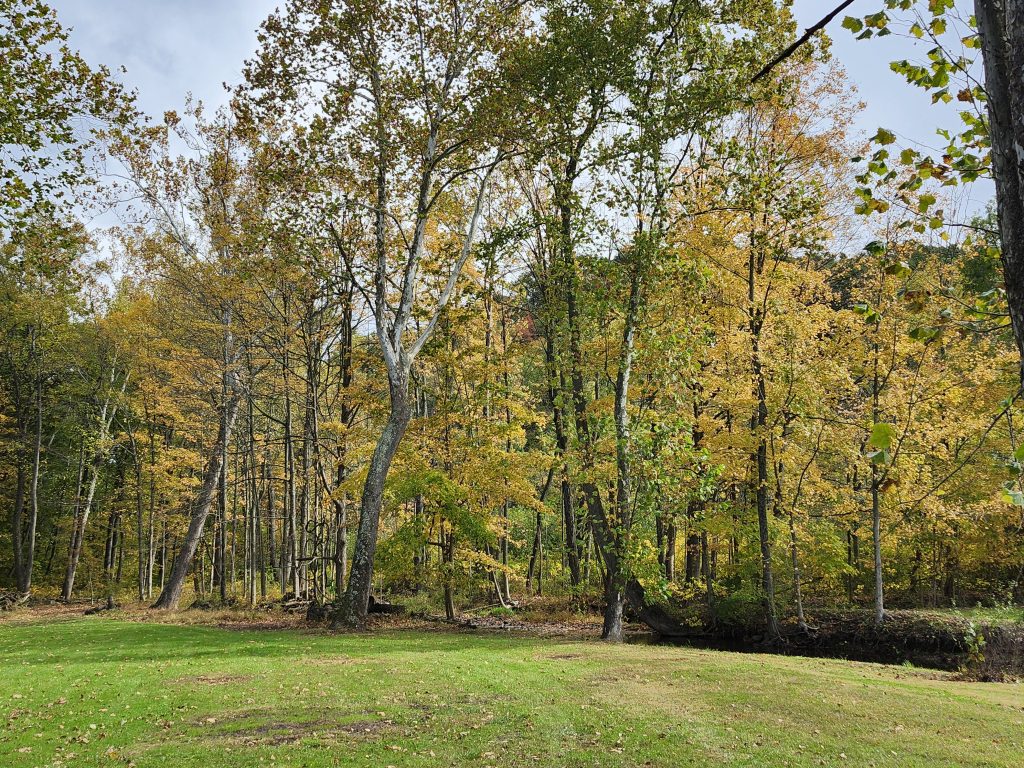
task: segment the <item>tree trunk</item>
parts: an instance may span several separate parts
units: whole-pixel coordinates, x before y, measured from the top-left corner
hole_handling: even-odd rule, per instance
[[[274,533],[273,520],[273,485],[269,458],[265,452],[263,462],[264,470],[264,492],[267,497],[267,534],[268,540],[265,547],[262,538],[262,528],[260,528],[259,539],[259,561],[261,589],[261,598],[266,598],[267,592],[267,562],[263,559],[266,554],[272,570],[275,564],[273,542]]]
[[[556,203],[560,215],[561,239],[560,248],[562,272],[560,276],[564,287],[570,363],[571,398],[577,437],[580,443],[582,469],[585,476],[593,468],[592,437],[587,418],[582,364],[583,362],[578,305],[578,278],[572,241],[571,206],[571,185],[576,173],[574,160],[570,160],[562,184],[556,186]],[[614,641],[620,640],[622,611],[618,609],[622,590],[617,545],[612,528],[609,524],[600,491],[592,481],[586,481],[581,486],[580,491],[594,537],[595,545],[605,564],[604,587],[606,602],[602,638]],[[618,463],[618,452],[621,442],[617,433],[617,472],[622,473]]]
[[[605,607],[603,615],[602,639],[608,642],[618,643],[623,641],[623,613],[625,597],[624,588],[619,586],[616,578],[609,573],[606,578],[605,597]]]
[[[693,531],[688,534],[686,539],[685,558],[685,581],[690,582],[696,581],[701,572],[701,537],[699,532]]]
[[[25,585],[31,586],[26,578],[25,569],[23,563],[23,520],[27,480],[25,468],[20,456],[17,456],[17,476],[15,490],[15,498],[11,516],[13,555],[13,567],[18,591],[22,594],[26,593]]]
[[[1001,239],[1001,250],[1006,294],[1012,327],[1021,363],[1020,380],[1024,386],[1024,0],[975,0],[975,10],[981,42],[991,143],[992,166]]]
[[[762,571],[761,585],[767,632],[770,639],[780,638],[780,632],[777,620],[768,509],[768,490],[767,431],[768,415],[766,385],[760,353],[760,345],[764,319],[761,308],[756,305],[756,281],[760,272],[758,254],[752,246],[748,255],[748,321],[753,391],[755,399],[755,411],[751,419],[751,428],[756,444],[754,457],[756,477],[755,498]]]
[[[284,509],[282,555],[282,592],[285,591],[287,579],[291,580],[292,592],[298,598],[300,593],[298,551],[298,540],[296,522],[296,512],[297,502],[296,493],[292,411],[290,387],[290,355],[286,338],[282,366],[285,414],[283,426],[285,485],[283,497]]]
[[[135,483],[136,527],[136,535],[138,555],[137,570],[137,595],[140,603],[146,599],[146,573],[149,556],[145,549],[145,531],[144,506],[142,484],[142,467],[133,428],[129,422],[127,431],[132,452],[134,479]]]
[[[222,447],[229,442],[240,404],[240,398],[237,393],[232,393],[225,407],[225,417],[221,421],[217,442],[212,448],[198,500],[191,517],[189,528],[184,541],[174,560],[169,576],[153,608],[177,610],[185,580],[201,539],[204,526],[216,497],[224,454]]]
[[[562,377],[558,372],[554,341],[554,327],[545,327],[545,364],[548,381],[546,391],[548,402],[552,410],[557,453],[561,462],[561,505],[564,536],[564,548],[572,586],[578,586],[581,582],[580,555],[574,503],[567,463],[568,443],[563,406],[559,394]]]
[[[88,466],[89,478],[88,489],[83,503],[79,504],[80,513],[73,528],[67,566],[61,594],[62,599],[66,601],[71,599],[78,565],[83,547],[86,529],[90,515],[100,472],[107,449],[107,440],[112,422],[116,413],[116,406],[111,407],[111,393],[108,391],[99,415],[97,442]],[[112,384],[115,371],[112,367],[111,374]],[[127,378],[121,388],[123,392],[127,382]],[[37,486],[37,479],[32,483]]]
[[[874,576],[874,607],[876,624],[881,624],[885,618],[881,542],[881,503],[879,486],[882,481],[877,463],[871,462],[872,533]],[[874,341],[872,345],[873,355],[872,402],[872,424],[876,424],[881,416],[880,405],[880,396],[881,380],[879,368],[879,359],[880,349],[877,339],[878,327],[876,322]]]
[[[802,584],[801,572],[799,562],[798,544],[794,510],[791,505],[789,512],[790,545],[791,565],[794,582],[795,597],[798,625],[801,630],[806,630],[807,628],[803,607]]]
[[[148,553],[146,579],[146,600],[152,597],[156,553],[155,548],[156,525],[155,520],[156,488],[156,479],[155,470],[156,460],[155,437],[151,422],[148,427],[149,435],[150,472],[149,487],[149,503],[148,542],[147,547]],[[162,553],[166,546],[166,523],[164,523],[161,542]],[[161,586],[163,582],[163,559],[161,565]]]
[[[632,520],[632,489],[630,420],[628,411],[629,389],[634,351],[635,327],[639,315],[642,281],[640,263],[633,263],[631,269],[630,292],[624,322],[619,364],[615,388],[614,415],[616,446],[616,491],[614,519],[603,521],[603,532],[608,539],[603,549],[613,548],[614,557],[605,557],[606,571],[605,599],[606,603],[602,633],[602,638],[611,642],[621,642],[623,635],[622,620],[626,574],[622,566],[627,552]]]
[[[709,611],[713,611],[714,607],[714,595],[713,584],[715,577],[715,566],[714,561],[716,557],[715,553],[711,548],[707,531],[701,532],[701,560],[702,574],[705,581],[706,601],[707,607]]]
[[[266,456],[265,461],[267,469],[267,522],[268,556],[271,568],[276,582],[280,585],[282,593],[284,592],[284,578],[282,570],[282,563],[277,546],[277,535],[275,523],[275,514],[276,508],[275,504],[273,471],[270,462],[269,456]]]
[[[512,600],[510,592],[509,563],[509,541],[507,532],[509,528],[509,503],[506,499],[502,505],[503,533],[499,542],[499,561],[504,567],[500,575],[499,582],[502,601],[504,603],[512,604]]]
[[[347,532],[348,518],[348,494],[345,490],[336,505],[335,556],[334,560],[335,568],[335,588],[336,596],[340,597],[344,594],[345,584],[345,579],[348,557]]]
[[[335,626],[344,625],[361,625],[365,620],[371,595],[374,561],[378,537],[379,521],[382,509],[384,485],[392,462],[411,417],[407,370],[400,370],[390,377],[390,410],[389,417],[378,441],[368,467],[361,500],[359,520],[349,579],[344,599],[334,622]]]
[[[767,405],[765,384],[760,361],[758,340],[755,335],[753,351],[756,396],[757,402],[753,426],[756,436],[756,484],[755,495],[762,569],[762,580],[763,600],[768,633],[771,638],[778,638],[780,634],[776,615],[774,581],[768,511],[768,483],[767,440],[763,431],[767,429]]]
[[[445,534],[442,529],[441,539],[442,543],[442,563],[443,595],[446,617],[450,621],[454,621],[457,617],[454,601],[453,584],[453,577],[455,538],[454,530]]]
[[[538,595],[542,594],[542,577],[541,573],[542,557],[542,513],[538,511],[536,514],[535,529],[531,554],[529,562],[526,583],[527,593],[531,591],[532,581],[536,578]]]
[[[61,595],[61,599],[66,601],[71,599],[78,566],[84,542],[85,532],[92,508],[101,462],[95,457],[90,464],[88,470],[89,478],[85,498],[79,505],[79,513],[72,528],[72,537],[70,542],[68,560]]]
[[[702,497],[695,497],[688,502],[687,509],[687,533],[685,555],[685,580],[689,583],[695,581],[702,572],[702,563],[706,556],[704,544],[707,537],[697,530],[697,520],[703,513],[705,501]],[[702,387],[699,382],[692,385],[693,397],[692,408],[693,420],[691,429],[693,452],[699,452],[703,447],[704,433],[699,424],[700,415],[703,404],[701,397]],[[703,462],[698,461],[698,471],[704,469]],[[676,529],[673,525],[673,539]]]
[[[877,466],[872,463],[872,482],[871,486],[872,504],[872,538],[874,562],[874,602],[875,622],[880,625],[885,617],[881,545],[881,516],[879,486]]]
[[[219,431],[226,436],[220,445],[221,453],[219,481],[218,517],[216,531],[216,549],[214,557],[215,578],[218,584],[221,604],[227,603],[227,518],[228,498],[227,494],[228,474],[228,451],[230,440],[229,433],[222,424]],[[227,381],[225,376],[222,401],[227,402],[228,395],[227,388]],[[227,418],[226,408],[221,416],[222,420]],[[224,364],[226,369],[228,362],[225,357]]]
[[[40,380],[36,387],[36,412],[33,448],[33,456],[29,496],[29,514],[28,527],[23,544],[19,541],[19,548],[23,547],[20,568],[18,572],[18,590],[23,596],[31,593],[32,578],[35,556],[36,535],[39,513],[38,489],[41,467],[42,421],[42,385]],[[19,529],[18,536],[22,535]]]

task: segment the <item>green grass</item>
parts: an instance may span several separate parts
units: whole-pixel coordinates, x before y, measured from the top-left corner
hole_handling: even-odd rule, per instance
[[[598,643],[418,632],[334,635],[293,631],[245,631],[129,622],[95,617],[61,622],[0,625],[0,767],[19,768],[42,766],[161,766],[217,768],[265,766],[815,766],[1019,766],[1024,750],[1024,690],[1021,686],[961,683],[917,670],[836,661],[737,654],[659,646],[608,646]]]
[[[1024,623],[1024,607],[1019,606],[999,607],[982,607],[965,607],[943,611],[957,615],[961,615],[972,621],[980,623],[1005,624],[1014,624]]]

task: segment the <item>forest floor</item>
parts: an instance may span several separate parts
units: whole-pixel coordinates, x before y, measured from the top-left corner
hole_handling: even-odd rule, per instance
[[[1024,685],[965,683],[946,673],[874,664],[645,645],[610,646],[591,640],[455,632],[435,626],[340,634],[298,628],[300,622],[207,618],[203,624],[176,624],[194,611],[147,621],[142,611],[89,616],[56,610],[15,612],[0,619],[0,764],[6,768],[49,766],[162,766],[218,768],[349,766],[880,766],[1019,766],[1024,749]]]

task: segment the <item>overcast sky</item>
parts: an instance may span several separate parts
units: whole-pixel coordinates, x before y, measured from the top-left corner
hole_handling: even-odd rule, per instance
[[[181,109],[188,91],[211,106],[224,102],[223,82],[236,83],[240,78],[242,62],[255,51],[257,25],[282,0],[50,0],[64,23],[73,28],[72,42],[90,62],[126,67],[125,83],[138,90],[141,108],[157,117],[168,109]],[[936,147],[935,128],[938,123],[956,127],[954,106],[943,110],[931,105],[929,97],[907,84],[887,66],[892,59],[922,59],[928,46],[896,36],[857,42],[848,31],[840,28],[838,17],[829,28],[834,40],[833,53],[848,72],[866,106],[855,124],[868,137],[881,125],[895,131],[903,143],[916,142]],[[816,21],[835,5],[835,0],[796,0],[795,9],[801,29]],[[878,10],[882,0],[857,0],[847,13],[860,15]],[[972,191],[971,208],[979,207],[992,193],[987,185]]]

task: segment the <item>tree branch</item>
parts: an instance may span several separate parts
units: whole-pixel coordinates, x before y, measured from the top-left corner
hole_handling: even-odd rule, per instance
[[[804,34],[779,54],[751,79],[751,83],[754,83],[768,74],[776,67],[790,57],[816,33],[825,27],[839,13],[852,4],[855,0],[845,0],[815,24],[805,30]]]

